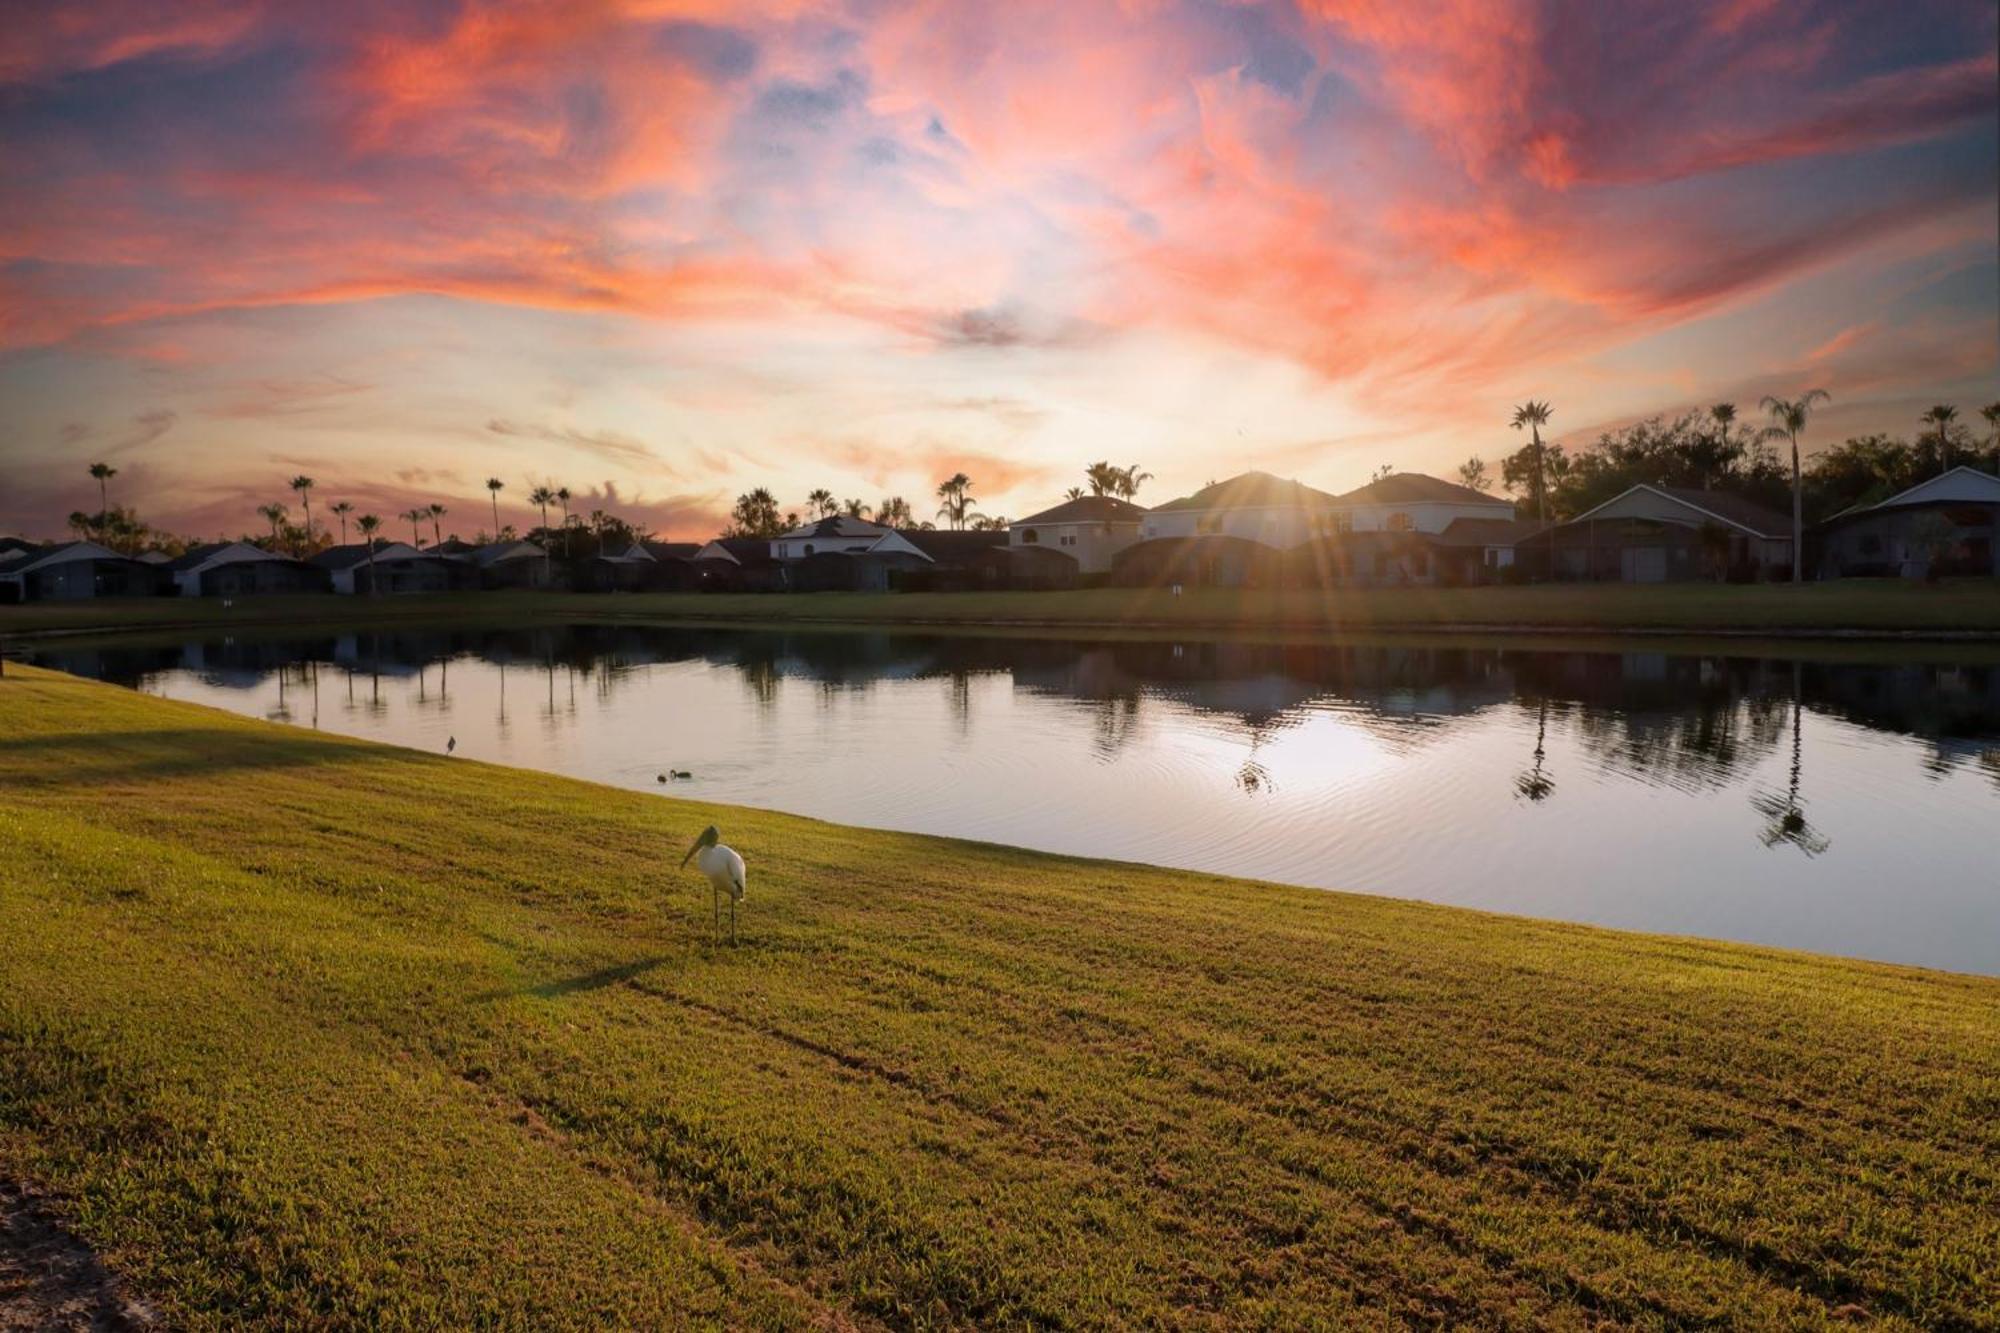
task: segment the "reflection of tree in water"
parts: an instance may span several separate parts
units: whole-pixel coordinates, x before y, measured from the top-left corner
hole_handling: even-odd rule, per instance
[[[1580,744],[1604,768],[1645,781],[1686,791],[1724,787],[1774,749],[1783,730],[1782,703],[1768,693],[1768,663],[1708,658],[1673,658],[1655,654],[1548,654],[1523,665],[1523,675],[1581,703],[1572,725]]]
[[[1137,690],[1121,696],[1094,701],[1089,710],[1093,726],[1092,749],[1101,762],[1115,759],[1120,750],[1139,733],[1140,699]]]
[[[1546,755],[1546,731],[1548,708],[1547,699],[1538,701],[1537,715],[1538,723],[1532,765],[1516,777],[1514,787],[1517,795],[1538,804],[1553,793],[1554,779],[1544,771]]]
[[[1830,841],[1811,827],[1801,807],[1800,792],[1802,769],[1802,701],[1795,691],[1792,702],[1791,721],[1792,749],[1786,793],[1766,793],[1753,798],[1752,806],[1768,820],[1759,837],[1766,847],[1795,846],[1810,858],[1829,849]],[[1794,665],[1796,692],[1798,665]]]

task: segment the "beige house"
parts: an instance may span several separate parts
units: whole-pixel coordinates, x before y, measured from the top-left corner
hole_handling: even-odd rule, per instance
[[[1141,524],[1148,511],[1143,507],[1112,496],[1092,495],[1070,500],[1009,525],[1008,544],[1012,548],[1036,547],[1057,552],[1075,561],[1081,573],[1099,573],[1109,570],[1116,554],[1141,540]]]

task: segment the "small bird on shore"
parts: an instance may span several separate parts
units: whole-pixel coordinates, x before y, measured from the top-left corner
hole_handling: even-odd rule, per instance
[[[448,755],[455,752],[456,744],[455,735],[448,738],[446,748],[445,746]]]
[[[746,891],[746,874],[744,861],[738,853],[720,842],[718,829],[712,825],[704,829],[684,855],[680,866],[684,868],[690,858],[694,858],[698,868],[711,884],[714,930],[719,934],[721,926],[720,904],[723,894],[730,900],[729,941],[735,944],[737,906],[744,898]]]

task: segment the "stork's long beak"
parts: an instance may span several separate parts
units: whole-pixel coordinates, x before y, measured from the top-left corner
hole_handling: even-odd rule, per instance
[[[698,838],[688,849],[679,865],[684,869],[688,861],[701,845],[700,841]]]

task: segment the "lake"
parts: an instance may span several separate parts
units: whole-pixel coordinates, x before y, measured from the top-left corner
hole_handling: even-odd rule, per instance
[[[1953,646],[1898,648],[1900,660],[1834,661],[1656,651],[1590,652],[1357,642],[1295,644],[589,625],[542,629],[223,637],[35,646],[30,661],[240,713],[428,750],[559,773],[634,789],[790,811],[833,820],[1619,927],[1746,941],[1970,972],[2000,973],[2000,665]],[[676,859],[690,830],[662,821],[662,862]]]

